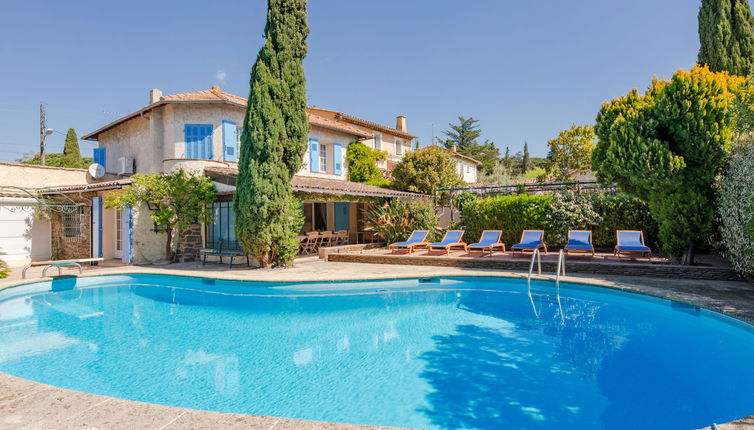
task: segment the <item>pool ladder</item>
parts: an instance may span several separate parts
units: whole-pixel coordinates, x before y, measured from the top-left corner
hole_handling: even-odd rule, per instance
[[[562,248],[559,252],[558,262],[557,263],[555,280],[556,284],[556,297],[558,305],[561,322],[564,322],[564,317],[560,297],[560,276],[566,276],[565,263],[565,254]],[[534,311],[535,316],[539,317],[539,313],[536,308],[531,291],[531,279],[533,274],[535,259],[537,264],[537,271],[538,275],[542,275],[540,250],[538,248],[533,251],[527,279],[528,289],[528,295]]]

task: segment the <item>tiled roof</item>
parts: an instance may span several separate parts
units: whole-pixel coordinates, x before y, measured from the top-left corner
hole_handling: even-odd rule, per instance
[[[209,90],[202,90],[198,91],[181,93],[172,95],[162,96],[159,100],[171,102],[171,101],[186,102],[226,101],[244,106],[247,104],[247,99],[222,91],[217,87],[213,87]]]
[[[76,185],[41,188],[37,190],[40,194],[76,192],[83,192],[103,190],[123,188],[122,187],[130,185],[133,181],[130,177],[122,179],[84,184]]]
[[[406,132],[397,129],[352,115],[332,110],[315,107],[309,107],[308,109],[310,113],[322,112],[330,115],[338,119],[367,128],[384,132],[395,135],[410,140],[417,137]]]
[[[482,165],[482,162],[479,161],[471,157],[464,155],[452,150],[442,147],[438,145],[434,144],[420,149],[421,150],[426,149],[432,147],[436,147],[448,152],[453,156],[465,159],[469,161],[478,165]]]
[[[291,182],[293,191],[313,193],[375,197],[389,197],[420,198],[424,199],[432,197],[426,195],[394,190],[358,183],[336,179],[302,176],[304,175],[294,175]],[[238,169],[231,167],[219,167],[211,166],[204,169],[205,174],[217,182],[228,185],[235,186],[238,173]]]
[[[367,138],[372,136],[372,134],[369,134],[361,130],[343,123],[316,115],[315,114],[307,113],[310,124],[333,130],[344,132],[350,134],[361,137]]]

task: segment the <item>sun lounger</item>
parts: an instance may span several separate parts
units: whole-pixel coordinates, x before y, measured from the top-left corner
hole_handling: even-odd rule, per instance
[[[620,256],[623,255],[633,255],[646,256],[651,259],[651,249],[645,245],[642,231],[626,230],[618,230],[616,233],[617,242],[615,248],[614,255]]]
[[[482,252],[489,251],[490,255],[492,255],[493,250],[497,248],[505,252],[506,250],[505,244],[500,241],[502,230],[484,230],[478,243],[468,245],[466,249],[468,255],[473,251],[478,251]]]
[[[393,252],[401,250],[406,250],[411,254],[415,248],[419,248],[426,247],[429,243],[425,241],[429,233],[429,230],[415,230],[405,242],[400,242],[394,243],[389,245],[389,249]]]
[[[449,254],[449,251],[453,248],[460,248],[466,251],[466,243],[461,241],[464,231],[462,230],[448,230],[445,234],[442,241],[434,243],[429,244],[428,247],[429,252],[436,251],[436,250],[443,251],[447,254]]]
[[[593,257],[595,253],[592,243],[592,232],[588,230],[572,230],[568,232],[568,242],[564,248],[565,253],[591,253]]]
[[[529,251],[533,252],[537,249],[542,249],[546,255],[547,251],[547,247],[544,241],[544,230],[523,230],[520,243],[511,246],[514,256],[516,251],[524,252],[525,251]]]

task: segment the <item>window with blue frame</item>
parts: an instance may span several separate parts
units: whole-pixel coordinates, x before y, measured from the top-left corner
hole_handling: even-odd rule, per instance
[[[212,210],[213,220],[207,229],[207,247],[215,247],[220,241],[231,242],[237,242],[234,227],[234,214],[232,201],[226,202],[217,202],[213,203]]]
[[[213,156],[212,149],[213,142],[212,141],[213,126],[210,124],[185,124],[184,130],[185,136],[185,147],[184,158],[189,159],[212,159]]]

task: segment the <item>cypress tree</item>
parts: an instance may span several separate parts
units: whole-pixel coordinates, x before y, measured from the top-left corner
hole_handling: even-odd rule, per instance
[[[524,146],[522,162],[522,172],[520,173],[525,174],[531,167],[531,163],[530,156],[528,148],[528,142],[525,142]]]
[[[291,263],[298,252],[297,236],[301,220],[300,204],[292,195],[291,178],[301,167],[302,157],[306,150],[309,127],[306,111],[305,77],[302,63],[307,51],[306,38],[308,34],[306,0],[269,0],[265,30],[265,42],[251,71],[250,92],[241,140],[238,181],[234,196],[235,232],[241,246],[263,266],[283,266]]]
[[[733,74],[743,76],[750,74],[754,61],[754,20],[747,0],[703,0],[698,16],[700,47],[698,62],[703,65],[708,65],[712,72],[728,71]]]
[[[73,128],[69,128],[68,133],[67,131],[63,152],[62,167],[80,168],[85,167],[83,162],[76,133]]]

